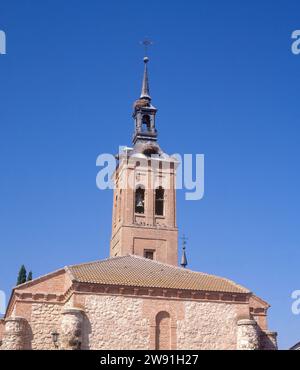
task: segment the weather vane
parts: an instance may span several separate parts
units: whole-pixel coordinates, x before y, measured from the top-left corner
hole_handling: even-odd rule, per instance
[[[145,53],[145,57],[147,57],[148,51],[149,46],[153,45],[153,41],[147,38],[144,39],[144,40],[139,43],[144,46]]]

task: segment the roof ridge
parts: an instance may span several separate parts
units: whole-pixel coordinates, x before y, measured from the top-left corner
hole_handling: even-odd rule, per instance
[[[70,268],[71,268],[79,266],[89,265],[97,263],[101,263],[112,259],[120,259],[125,257],[127,256],[117,256],[115,257],[108,257],[103,259],[91,261],[90,262],[86,262],[78,264],[68,265],[65,267]]]
[[[133,254],[129,253],[123,256],[108,257],[104,259],[100,260],[95,260],[93,261],[70,265],[66,266],[68,268],[73,268],[73,267],[89,265],[97,263],[102,263],[110,260],[123,259],[130,257],[146,261],[150,263],[154,263],[178,269],[182,271],[193,272],[197,272],[192,270],[169,264],[160,261],[148,259],[148,258]]]
[[[192,270],[184,268],[179,266],[173,265],[159,261],[155,260],[149,259],[145,257],[140,256],[132,254],[128,254],[127,256],[134,257],[134,258],[144,260],[148,262],[149,261],[151,262],[149,263],[154,263],[178,269],[182,271],[193,272]]]

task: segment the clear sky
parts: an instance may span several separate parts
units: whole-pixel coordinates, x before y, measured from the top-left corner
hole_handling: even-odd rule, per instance
[[[189,237],[187,251],[190,268],[230,278],[252,290],[270,303],[269,320],[270,330],[278,330],[280,348],[287,348],[300,340],[300,317],[291,313],[291,291],[299,289],[300,233],[299,117],[300,56],[291,54],[291,33],[300,28],[300,1],[157,1],[121,1],[71,0],[32,1],[0,0],[0,28],[7,34],[7,55],[0,55],[0,205],[0,287],[8,296],[15,283],[20,265],[24,263],[36,277],[64,266],[108,257],[111,228],[112,192],[98,190],[95,183],[97,171],[96,158],[100,153],[116,153],[119,145],[130,145],[133,130],[132,103],[140,95],[143,51],[138,42],[147,35],[155,41],[150,53],[150,86],[154,104],[158,109],[157,124],[160,145],[168,153],[205,153],[205,197],[200,201],[185,201],[183,191],[178,191],[178,227]]]

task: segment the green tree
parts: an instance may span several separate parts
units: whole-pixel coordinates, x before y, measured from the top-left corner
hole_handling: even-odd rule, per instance
[[[31,281],[33,277],[32,276],[32,271],[29,271],[27,278],[27,281]]]
[[[24,265],[22,265],[19,271],[17,282],[17,286],[18,285],[22,284],[26,282],[27,272],[26,274],[26,269]]]

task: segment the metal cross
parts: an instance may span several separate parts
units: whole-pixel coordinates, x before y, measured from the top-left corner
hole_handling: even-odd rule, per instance
[[[184,250],[186,247],[187,241],[188,239],[185,235],[184,233],[182,237],[181,236],[183,247]]]
[[[146,57],[147,55],[149,46],[153,45],[153,41],[149,40],[151,39],[145,38],[144,40],[139,43],[144,46],[145,54]]]

